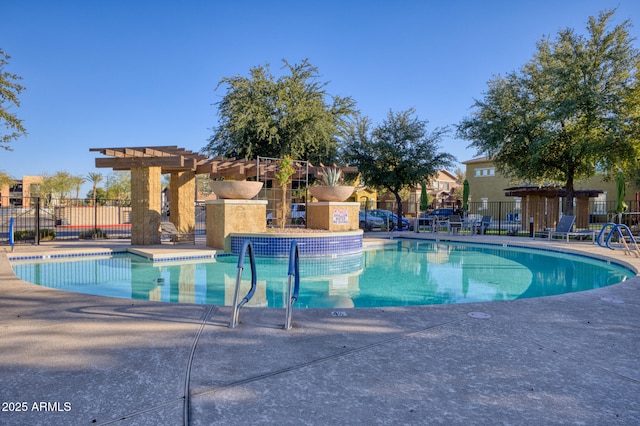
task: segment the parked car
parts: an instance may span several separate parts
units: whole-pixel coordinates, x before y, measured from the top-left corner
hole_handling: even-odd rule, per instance
[[[436,217],[439,219],[445,219],[449,217],[454,214],[454,209],[452,208],[439,208],[432,211],[433,212],[425,213],[421,214],[420,218],[429,218]]]
[[[380,230],[384,227],[385,223],[381,218],[371,214],[369,211],[359,211],[359,227],[364,230],[369,231],[376,229]]]
[[[302,225],[306,224],[306,204],[302,203],[292,203],[290,211],[290,219],[293,224]],[[270,211],[267,215],[267,225],[272,225],[273,221],[274,213]]]
[[[380,218],[383,220],[385,228],[387,227],[398,230],[407,230],[411,229],[410,221],[404,218],[400,221],[398,216],[392,212],[387,210],[377,209],[369,210],[368,213]]]

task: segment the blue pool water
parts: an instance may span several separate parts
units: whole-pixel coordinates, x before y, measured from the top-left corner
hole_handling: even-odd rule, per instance
[[[539,250],[476,244],[406,240],[356,254],[324,258],[300,258],[301,288],[296,308],[356,308],[497,301],[546,296],[592,289],[617,283],[634,276],[633,272],[621,266],[584,257]],[[228,256],[190,261],[153,262],[131,253],[118,255],[60,259],[53,261],[11,262],[16,275],[26,281],[57,289],[91,294],[144,300],[223,305],[232,306],[237,270],[237,256]],[[288,259],[258,258],[257,263],[257,291],[248,306],[283,308],[287,290]],[[247,262],[243,275],[241,298],[249,290],[251,273]]]

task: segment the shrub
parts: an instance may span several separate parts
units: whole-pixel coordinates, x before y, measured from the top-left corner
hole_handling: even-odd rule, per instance
[[[99,229],[94,230],[85,231],[81,233],[80,232],[79,239],[108,239],[107,235],[103,230]]]

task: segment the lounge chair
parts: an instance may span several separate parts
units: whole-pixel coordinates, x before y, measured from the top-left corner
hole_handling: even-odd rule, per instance
[[[174,244],[181,242],[192,242],[195,244],[195,233],[186,233],[178,231],[174,224],[171,222],[165,221],[161,221],[161,237],[168,237],[170,241]]]
[[[534,232],[534,240],[537,235],[546,236],[550,240],[558,236],[564,238],[568,241],[570,237],[579,237],[582,239],[591,236],[593,242],[595,239],[595,232],[590,230],[573,231],[573,227],[575,222],[575,216],[571,215],[563,215],[557,224],[555,230],[545,230]]]

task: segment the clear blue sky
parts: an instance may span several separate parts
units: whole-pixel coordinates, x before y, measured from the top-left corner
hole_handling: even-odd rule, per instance
[[[0,47],[12,57],[5,70],[20,75],[27,90],[21,95],[22,106],[15,110],[28,132],[28,136],[12,143],[13,151],[0,150],[0,170],[14,177],[64,171],[85,177],[90,172],[112,173],[110,169],[96,169],[94,148],[124,146],[173,145],[196,151],[203,148],[217,123],[217,103],[225,91],[215,88],[223,77],[246,75],[251,67],[268,63],[274,75],[280,73],[283,58],[295,64],[307,58],[318,68],[330,94],[353,97],[361,113],[371,118],[374,124],[382,122],[389,110],[402,111],[414,107],[419,118],[429,122],[429,128],[452,126],[469,114],[474,98],[481,98],[491,76],[516,70],[532,57],[536,43],[544,36],[555,36],[558,29],[569,27],[583,34],[588,17],[597,15],[602,9],[617,8],[614,24],[631,19],[633,37],[640,36],[640,0],[485,0],[311,1],[117,0],[101,1],[1,0]],[[452,134],[443,141],[442,149],[464,162],[477,154]]]

